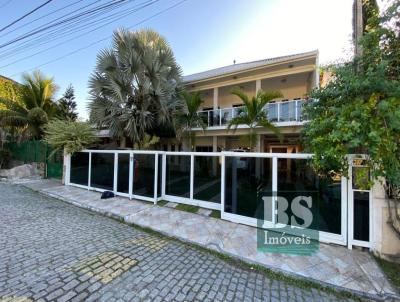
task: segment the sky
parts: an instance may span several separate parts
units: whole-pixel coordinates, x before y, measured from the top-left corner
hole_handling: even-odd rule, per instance
[[[119,10],[127,12],[124,17],[114,20],[104,15],[98,29],[78,38],[75,37],[86,32],[90,29],[84,28],[79,32],[70,33],[68,28],[52,35],[44,34],[40,40],[21,45],[25,40],[6,46],[4,44],[17,37],[74,10],[86,5],[90,7],[107,3],[110,0],[53,0],[29,16],[0,32],[0,74],[20,82],[22,73],[40,69],[46,76],[53,77],[59,88],[57,97],[61,96],[69,84],[74,86],[80,117],[87,119],[88,79],[95,66],[97,53],[110,45],[113,31],[124,26],[131,29],[148,28],[156,30],[167,39],[185,75],[232,64],[234,60],[239,63],[292,54],[318,49],[320,65],[348,57],[351,52],[352,14],[352,0],[185,0],[159,0],[141,10],[128,14],[129,8],[149,0],[132,0]],[[0,9],[1,13],[0,28],[4,27],[33,9],[46,2],[46,0],[0,0]],[[110,20],[108,24],[103,26],[104,20]],[[70,7],[54,12],[68,5]]]

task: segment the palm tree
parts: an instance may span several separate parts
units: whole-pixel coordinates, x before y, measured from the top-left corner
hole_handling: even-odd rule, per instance
[[[206,125],[201,117],[197,114],[203,101],[201,97],[199,92],[190,93],[185,91],[181,93],[184,103],[184,107],[182,111],[177,114],[176,123],[177,123],[176,130],[178,138],[182,135],[182,132],[187,134],[189,140],[190,148],[193,151],[195,148],[196,132],[191,129],[194,128],[201,128],[204,132]]]
[[[0,110],[0,126],[16,127],[22,129],[28,135],[37,139],[41,139],[43,135],[44,131],[43,127],[56,112],[56,107],[53,100],[57,87],[54,82],[53,78],[47,78],[40,71],[35,71],[32,75],[28,74],[24,74],[22,83],[20,87],[21,93],[20,102],[17,102],[2,98],[0,100],[0,104],[4,104],[5,108]]]
[[[263,127],[272,131],[282,140],[282,136],[277,127],[270,123],[267,117],[267,112],[265,106],[272,100],[276,98],[283,97],[281,93],[276,91],[266,92],[259,90],[254,97],[250,99],[241,89],[235,88],[232,92],[232,94],[237,96],[243,101],[245,109],[237,116],[231,119],[228,125],[228,130],[233,129],[234,132],[239,125],[246,125],[249,127],[249,131],[246,137],[251,151],[252,150],[256,142],[257,137],[256,130],[257,127]]]
[[[108,128],[112,137],[119,139],[129,138],[136,143],[143,140],[146,133],[154,131],[159,127],[172,124],[175,112],[181,109],[182,105],[179,96],[181,80],[181,69],[176,62],[172,51],[165,39],[156,32],[149,30],[143,30],[132,32],[122,29],[115,32],[113,36],[113,44],[111,48],[102,50],[98,56],[96,68],[91,77],[89,83],[91,101],[89,105],[90,113],[90,120],[100,128]]]

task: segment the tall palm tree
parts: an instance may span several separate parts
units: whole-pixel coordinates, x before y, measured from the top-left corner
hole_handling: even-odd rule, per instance
[[[257,137],[256,130],[257,127],[263,127],[272,131],[282,140],[282,136],[278,128],[269,122],[265,106],[272,100],[276,98],[283,97],[281,93],[276,91],[272,91],[268,92],[260,90],[257,92],[255,96],[250,99],[241,89],[235,88],[232,92],[232,94],[237,96],[243,101],[244,105],[244,111],[237,116],[231,119],[228,125],[228,130],[233,129],[234,132],[239,125],[247,125],[249,128],[249,133],[245,136],[251,151],[255,145]]]
[[[154,131],[157,127],[172,124],[175,112],[181,109],[182,105],[179,96],[181,80],[181,69],[176,62],[173,53],[166,40],[156,32],[151,30],[143,30],[132,32],[122,29],[114,32],[112,48],[102,50],[98,56],[95,70],[91,76],[89,83],[91,100],[89,104],[91,122],[95,123],[100,128],[108,128],[112,137],[120,139],[128,137],[135,143],[142,141],[146,133]]]
[[[37,139],[41,139],[44,133],[43,127],[56,112],[56,107],[53,100],[57,87],[54,82],[53,78],[47,78],[40,71],[36,71],[32,74],[24,74],[22,83],[20,87],[21,93],[20,102],[17,102],[2,98],[0,100],[0,104],[4,104],[5,108],[0,110],[0,125],[5,126],[21,128],[27,135]]]
[[[177,136],[180,137],[182,133],[186,133],[189,140],[190,148],[193,151],[195,148],[196,132],[191,129],[194,128],[201,128],[204,132],[206,125],[201,117],[197,114],[203,101],[201,97],[199,92],[190,93],[185,91],[182,94],[182,98],[184,102],[184,106],[182,111],[177,114],[176,122],[177,124],[176,128]]]

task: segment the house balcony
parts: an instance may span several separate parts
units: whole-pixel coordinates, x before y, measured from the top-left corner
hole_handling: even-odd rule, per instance
[[[278,126],[292,126],[304,124],[305,118],[303,112],[302,107],[306,100],[302,99],[294,100],[284,101],[267,104],[264,108],[267,114],[268,120]],[[226,128],[230,121],[235,117],[240,116],[245,110],[245,106],[240,106],[238,107],[224,108],[209,110],[199,111],[197,115],[201,116],[207,128],[212,128],[217,129]]]

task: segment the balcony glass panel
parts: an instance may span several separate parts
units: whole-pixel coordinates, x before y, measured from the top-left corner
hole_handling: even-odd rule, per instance
[[[176,196],[190,198],[190,156],[180,155],[167,155],[166,170],[166,186],[165,191],[167,195],[172,195]]]
[[[216,203],[220,203],[221,199],[221,174],[220,157],[196,156],[194,158],[194,190],[193,195],[194,199]]]
[[[271,159],[267,158],[247,158],[243,156],[239,157],[226,157],[226,164],[225,173],[226,177],[225,190],[225,211],[229,213],[240,215],[252,218],[260,217],[260,213],[264,213],[264,206],[263,197],[272,197],[272,184]],[[271,217],[262,217],[266,220],[271,221]]]
[[[277,122],[278,120],[278,115],[277,104],[275,103],[271,103],[266,106],[267,111],[267,116],[269,121],[273,122]]]
[[[71,162],[70,181],[71,183],[86,186],[88,186],[88,182],[89,160],[89,153],[79,152],[75,152],[71,157]]]
[[[312,229],[337,234],[341,234],[341,178],[337,175],[335,176],[331,175],[323,177],[315,173],[311,168],[308,160],[302,159],[284,159],[280,158],[278,161],[278,197],[282,197],[286,199],[289,205],[286,211],[287,216],[292,218],[291,206],[295,198],[306,197],[311,197],[311,207],[302,199],[299,203],[305,207],[308,207],[312,214],[312,222],[309,228]],[[295,218],[301,225],[304,221],[300,218]],[[280,218],[278,214],[278,222],[280,222]]]
[[[210,111],[210,126],[220,126],[220,110],[218,109],[216,110],[214,110]]]
[[[239,116],[245,111],[245,107],[241,107],[243,106],[239,107],[234,107],[233,110],[234,108],[233,113],[233,117],[235,117]]]
[[[279,122],[285,122],[290,121],[290,109],[289,102],[282,102],[281,104],[280,102],[279,108],[280,112],[279,117]]]
[[[118,154],[118,171],[117,186],[117,190],[118,192],[128,194],[129,192],[129,163],[130,155],[128,154]]]
[[[208,126],[209,125],[208,122],[209,122],[208,119],[208,111],[202,111],[198,112],[198,114],[201,118],[203,120],[204,124]]]
[[[227,108],[225,109],[221,109],[221,125],[225,125],[229,124],[229,123],[232,118],[233,109],[231,108]]]
[[[143,196],[150,197],[154,197],[154,188],[155,166],[155,154],[134,154],[134,162],[133,185],[133,194]]]
[[[114,154],[108,153],[92,153],[91,168],[91,187],[96,188],[113,191],[114,175]]]

